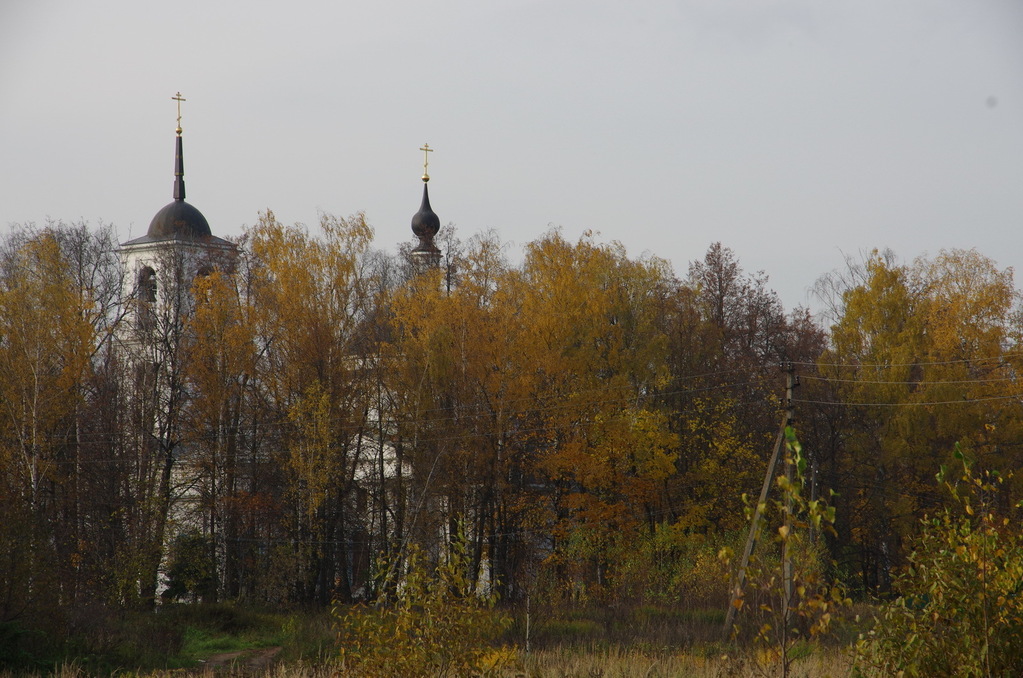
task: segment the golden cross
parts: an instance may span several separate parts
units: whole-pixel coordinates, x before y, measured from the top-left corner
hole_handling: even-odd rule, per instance
[[[181,102],[186,101],[181,95],[180,91],[171,99],[177,101],[177,133],[179,136],[182,132],[181,123]]]
[[[424,146],[419,149],[424,152],[424,170],[423,181],[429,181],[428,168],[428,153],[434,150],[429,147],[427,142]]]

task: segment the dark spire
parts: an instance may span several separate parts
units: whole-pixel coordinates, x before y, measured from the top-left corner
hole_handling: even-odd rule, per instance
[[[180,126],[177,130],[175,160],[173,199],[182,201],[186,198],[185,190],[183,164],[183,145],[181,132]]]
[[[176,149],[175,156],[175,178],[173,196],[175,200],[185,200],[185,187],[183,177],[183,152],[181,118],[181,102],[185,101],[179,90],[173,98],[177,103]]]
[[[156,214],[150,224],[147,235],[151,239],[161,240],[171,238],[200,238],[212,235],[207,221],[200,211],[185,201],[185,190],[183,164],[183,149],[180,104],[184,100],[179,91],[172,99],[177,100],[178,112],[176,132],[173,202],[167,205]]]

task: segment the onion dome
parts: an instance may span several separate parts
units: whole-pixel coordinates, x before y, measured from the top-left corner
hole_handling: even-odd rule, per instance
[[[412,216],[411,227],[413,232],[419,239],[419,244],[412,252],[436,253],[440,251],[436,246],[433,239],[440,229],[440,221],[438,216],[433,212],[430,204],[427,184],[425,179],[422,203],[418,212]]]
[[[428,153],[433,151],[427,143],[419,149],[424,151],[424,172],[422,178],[424,185],[423,198],[419,211],[413,215],[411,225],[412,230],[419,240],[419,245],[413,249],[411,253],[415,258],[427,260],[430,264],[435,266],[439,263],[440,251],[433,241],[440,228],[440,219],[433,211],[430,204],[428,190],[428,183],[430,178],[428,174]]]

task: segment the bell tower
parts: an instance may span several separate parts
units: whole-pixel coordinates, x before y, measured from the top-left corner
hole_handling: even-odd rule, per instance
[[[157,212],[153,218],[145,235],[121,244],[120,253],[127,273],[124,285],[123,298],[134,303],[139,317],[144,314],[143,307],[150,307],[187,292],[195,276],[217,268],[231,270],[237,253],[234,244],[213,235],[206,218],[198,209],[185,201],[185,194],[181,105],[185,100],[179,91],[172,99],[177,103],[177,116],[172,201]]]

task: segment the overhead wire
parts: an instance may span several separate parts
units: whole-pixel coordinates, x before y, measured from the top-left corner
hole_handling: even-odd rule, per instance
[[[1014,400],[1023,402],[1023,394],[1012,394],[1008,395],[971,398],[965,398],[956,400],[934,401],[877,402],[859,402],[815,400],[793,398],[793,402],[806,404],[861,407],[886,407],[890,408],[953,405],[958,405],[1003,400]]]
[[[1013,377],[1003,377],[988,379],[946,380],[882,380],[860,379],[839,379],[810,375],[801,375],[801,380],[812,381],[818,381],[830,383],[847,383],[881,385],[914,385],[925,386],[948,385],[977,384],[1019,382],[1020,379]]]
[[[431,428],[453,423],[462,424],[493,418],[495,410],[481,412],[476,407],[466,408],[462,404],[424,409],[419,416],[400,419],[387,419],[383,425],[392,428],[424,425],[424,415],[442,413],[450,416],[438,417],[425,416],[425,424]],[[793,402],[811,405],[891,408],[953,405],[1019,399],[1017,393],[995,396],[977,397],[948,400],[885,402],[859,402],[843,400],[810,399],[794,398]],[[754,380],[727,381],[703,387],[644,393],[623,393],[620,397],[599,401],[603,405],[617,405],[738,388],[760,384]],[[932,386],[1015,382],[1013,377],[970,380],[941,380],[935,381],[843,379],[802,373],[801,379],[829,383],[854,383],[880,385]],[[579,403],[568,402],[563,399],[561,403],[515,411],[514,405],[523,402],[535,402],[538,398],[531,396],[502,401],[502,407],[510,407],[513,418],[521,420],[546,414],[564,412],[579,407]],[[872,367],[920,367],[996,361],[1003,364],[1006,357],[1023,356],[1022,352],[972,360],[937,361],[894,364],[877,364]],[[252,435],[262,431],[292,427],[295,421],[279,419],[274,421],[264,421],[235,428],[235,432]],[[434,444],[484,438],[491,434],[483,432],[460,432],[455,434],[419,438],[420,442]],[[103,443],[124,435],[117,432],[78,432],[75,441],[87,443]],[[738,367],[686,376],[689,381],[724,377],[733,374],[750,372],[749,368]],[[581,390],[571,395],[592,399],[606,393],[620,392],[627,387],[610,386]],[[865,368],[873,365],[862,363],[814,363],[792,360],[791,365],[816,367],[823,366]],[[93,464],[130,462],[122,457],[105,459],[80,459],[54,460],[59,463]],[[554,430],[554,424],[536,427],[515,429],[512,435],[526,435]],[[208,440],[219,434],[211,433],[203,436],[192,436],[186,443]],[[45,440],[61,442],[68,441],[69,436],[49,434]],[[770,367],[762,365],[752,370],[761,373],[769,371]],[[574,422],[572,426],[579,427],[582,422]],[[355,435],[367,435],[356,430]],[[331,423],[339,423],[336,418]]]
[[[677,396],[694,395],[713,391],[757,385],[754,381],[726,382],[702,387],[643,393],[626,393],[617,398],[600,400],[602,405],[622,405],[638,401],[647,401]],[[424,410],[423,413],[450,413],[449,417],[431,417],[426,420],[432,427],[449,423],[483,420],[491,418],[493,412],[458,411],[464,406],[452,405]],[[510,412],[515,417],[521,419],[544,413],[568,411],[579,407],[579,403],[563,402],[559,404],[534,407]],[[236,431],[250,431],[294,427],[295,421],[282,419],[235,427]],[[76,432],[73,437],[78,441],[89,443],[102,442],[126,435],[119,432]],[[584,389],[572,394],[586,398],[591,398],[614,391],[622,391],[624,387],[607,387],[596,389]],[[686,377],[690,380],[718,377],[743,371],[738,368],[713,372],[708,372]],[[388,426],[410,426],[422,424],[424,420],[420,417],[385,420]],[[67,441],[72,435],[47,434],[35,438],[50,441]],[[537,401],[536,397],[522,397],[501,402],[504,405]],[[209,439],[216,433],[205,436],[192,436],[189,440]],[[338,423],[338,419],[330,419],[330,423]]]
[[[1006,352],[995,356],[969,358],[935,361],[922,360],[902,363],[826,362],[791,361],[794,365],[808,367],[868,368],[891,368],[940,366],[962,364],[973,364],[991,362],[1003,363],[1009,359],[1023,358],[1023,352]]]

